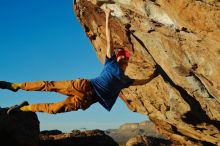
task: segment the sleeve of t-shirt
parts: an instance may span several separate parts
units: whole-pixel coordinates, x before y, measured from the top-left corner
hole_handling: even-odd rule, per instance
[[[108,56],[105,57],[105,61],[104,65],[106,65],[114,61],[116,61],[116,56],[114,52],[111,58],[106,57]]]
[[[126,76],[124,77],[126,81],[125,89],[126,88],[127,88],[134,83],[134,79],[129,78],[131,77]]]

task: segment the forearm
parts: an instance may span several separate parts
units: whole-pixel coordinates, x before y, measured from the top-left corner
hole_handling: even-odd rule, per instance
[[[134,81],[132,85],[132,86],[141,85],[147,84],[149,82],[153,79],[157,77],[158,75],[156,72],[154,73],[147,79],[134,79]]]
[[[111,57],[113,53],[113,50],[111,44],[111,33],[109,25],[109,17],[110,13],[106,13],[106,44],[107,54],[106,54],[108,58],[112,58]]]
[[[106,17],[106,43],[107,47],[106,45],[107,53],[108,58],[111,54],[110,53],[111,44],[110,35],[109,21],[109,19],[107,15]]]
[[[134,81],[132,85],[132,86],[143,85],[149,82],[150,81],[152,80],[149,79],[134,79]]]

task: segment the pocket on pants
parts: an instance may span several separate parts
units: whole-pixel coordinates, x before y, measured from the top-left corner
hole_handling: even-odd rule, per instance
[[[90,107],[90,106],[93,102],[91,101],[93,101],[91,97],[91,96],[86,95],[82,97],[79,97],[79,101],[81,101],[80,104],[79,103],[81,109],[84,110],[85,110]]]
[[[94,101],[91,97],[86,95],[82,96],[79,96],[75,95],[76,96],[72,96],[68,97],[65,101],[65,104],[73,110],[77,110],[80,109],[85,110],[89,107],[90,107],[91,104],[95,102],[92,101]]]

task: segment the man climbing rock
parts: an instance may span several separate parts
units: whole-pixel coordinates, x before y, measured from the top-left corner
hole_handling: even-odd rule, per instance
[[[60,102],[54,103],[45,103],[33,104],[29,105],[26,101],[20,104],[12,107],[8,110],[8,114],[18,111],[46,112],[52,114],[73,111],[80,109],[84,110],[94,103],[99,102],[106,110],[110,111],[116,100],[121,90],[130,86],[131,85],[139,85],[144,84],[150,81],[154,76],[153,74],[149,79],[139,80],[135,80],[130,78],[124,74],[126,68],[128,64],[130,54],[127,49],[122,49],[115,53],[113,48],[111,44],[110,30],[109,25],[109,18],[112,11],[108,8],[105,9],[106,19],[106,30],[107,50],[105,62],[104,67],[101,73],[98,77],[91,79],[83,79],[60,81],[41,81],[33,82],[13,83],[2,81],[0,81],[0,89],[8,89],[15,92],[20,89],[28,91],[48,91],[57,92],[68,96],[65,100]]]

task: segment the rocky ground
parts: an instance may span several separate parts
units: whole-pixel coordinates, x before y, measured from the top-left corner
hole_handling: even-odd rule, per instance
[[[161,145],[159,144],[167,145],[171,145],[171,142],[167,140],[162,136],[155,131],[155,127],[152,123],[148,121],[140,123],[124,124],[118,129],[112,129],[104,131],[98,130],[86,130],[84,131],[74,130],[68,133],[64,133],[58,130],[42,131],[40,133],[39,122],[36,114],[31,112],[19,112],[9,115],[5,112],[9,109],[7,108],[0,108],[0,141],[3,146],[13,146],[11,145],[18,146],[125,146],[150,145],[148,146],[155,145]]]
[[[88,130],[84,131],[74,130],[72,132],[68,133],[63,133],[59,131],[56,130],[55,132],[53,131],[49,131],[45,132],[45,131],[41,132],[40,137],[40,145],[38,146],[158,146],[162,145],[165,146],[169,146],[173,144],[170,141],[163,138],[155,137],[148,136],[144,134],[131,136],[130,138],[123,135],[125,133],[119,133],[116,135],[120,137],[119,138],[115,136],[113,137],[112,137],[105,133],[105,131],[97,130]]]
[[[63,133],[59,131],[53,131],[41,132],[40,137],[40,145],[38,146],[88,146],[118,146],[117,142],[116,142],[109,136],[104,133],[104,131],[98,130],[81,131],[77,130],[73,130],[72,132],[68,133]]]
[[[74,130],[72,132],[68,133],[62,133],[62,132],[58,130],[50,131],[42,131],[40,135],[40,146],[59,146],[63,145],[68,146],[73,146],[74,144],[78,146],[81,145],[88,145],[101,146],[105,145],[106,146],[112,146],[116,145],[123,146],[133,146],[138,145],[153,146],[166,145],[168,146],[172,144],[170,141],[166,140],[163,136],[156,132],[156,131],[155,127],[153,123],[149,121],[145,121],[147,122],[125,124],[119,127],[121,128],[117,129],[112,129],[104,131],[98,130],[88,130],[84,131]]]

